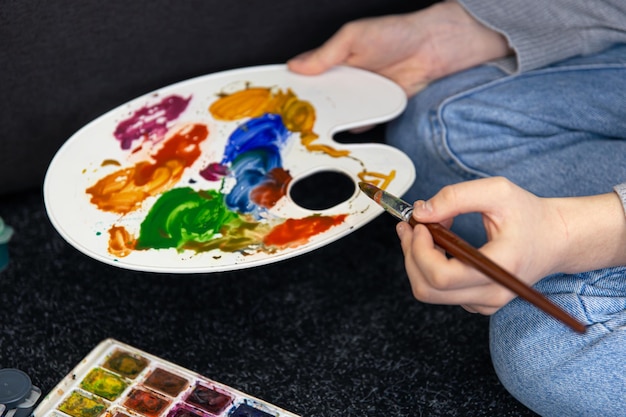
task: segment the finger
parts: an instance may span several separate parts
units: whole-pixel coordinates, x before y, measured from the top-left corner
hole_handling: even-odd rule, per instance
[[[410,225],[406,222],[399,222],[396,226],[396,230],[401,244],[401,248],[405,257],[409,256],[409,253],[411,246],[413,231]]]
[[[406,267],[409,274],[413,273],[429,287],[442,291],[463,289],[487,284],[492,282],[489,278],[472,267],[454,258],[449,258],[444,251],[435,244],[431,234],[424,225],[417,225],[413,231],[411,240],[405,239],[405,245],[409,245],[405,251]]]
[[[457,290],[449,290],[441,291],[428,286],[426,283],[410,280],[413,294],[416,299],[425,303],[440,305],[460,305],[472,312],[476,312],[482,314],[492,314],[514,298],[516,296],[498,284],[493,283]]]
[[[427,76],[427,69],[418,66],[408,65],[407,61],[403,59],[398,61],[376,69],[376,72],[385,77],[390,79],[399,85],[405,92],[408,97],[410,97],[416,94],[427,86],[432,79]]]
[[[397,226],[405,259],[405,266],[415,298],[421,301],[434,304],[457,305],[464,305],[481,314],[492,314],[503,305],[509,302],[515,295],[503,287],[484,276],[480,273],[454,259],[448,259],[435,245],[427,229],[422,225],[418,225],[413,231],[408,224],[402,223]]]
[[[471,306],[467,305],[461,305],[461,307],[465,310],[470,313],[475,314],[477,313],[477,310]]]
[[[470,313],[475,314],[479,314],[483,315],[488,316],[495,314],[501,307],[493,307],[481,305],[464,305],[463,308]]]
[[[351,48],[353,44],[353,38],[346,30],[342,28],[319,48],[305,52],[287,61],[288,68],[294,72],[306,75],[317,75],[322,73],[339,64],[346,63],[351,52]]]

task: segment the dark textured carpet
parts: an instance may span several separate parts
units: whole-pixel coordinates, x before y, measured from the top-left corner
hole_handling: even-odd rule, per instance
[[[497,379],[490,363],[487,338],[488,318],[453,307],[426,305],[413,300],[405,273],[392,218],[383,216],[338,242],[294,259],[255,269],[207,275],[159,275],[122,270],[92,260],[65,243],[49,223],[40,194],[37,190],[1,198],[0,215],[17,231],[10,244],[10,265],[0,276],[0,366],[23,369],[44,392],[50,391],[90,350],[105,338],[114,338],[304,416],[533,416],[506,392]]]

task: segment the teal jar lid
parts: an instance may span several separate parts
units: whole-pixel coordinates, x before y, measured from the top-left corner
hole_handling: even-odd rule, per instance
[[[14,232],[13,228],[5,224],[2,218],[0,216],[0,245],[5,244],[10,240]]]
[[[14,231],[12,227],[6,225],[0,217],[0,272],[4,270],[7,266],[9,261],[9,252],[7,243],[11,238]]]

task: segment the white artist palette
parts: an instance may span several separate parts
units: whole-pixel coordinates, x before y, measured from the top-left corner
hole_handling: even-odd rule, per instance
[[[413,163],[399,150],[383,144],[340,144],[332,139],[335,133],[390,120],[400,114],[407,102],[401,87],[375,74],[350,67],[338,67],[318,76],[304,76],[292,73],[283,64],[228,71],[187,80],[139,97],[105,114],[76,132],[60,149],[49,166],[44,185],[44,201],[52,224],[69,243],[89,256],[106,263],[128,269],[157,272],[202,273],[240,269],[266,264],[305,253],[341,238],[379,215],[383,210],[357,189],[356,182],[366,181],[401,196],[415,180]],[[307,178],[328,170],[345,175],[355,182],[354,194],[333,207],[315,210],[299,206],[290,196],[290,187]]]

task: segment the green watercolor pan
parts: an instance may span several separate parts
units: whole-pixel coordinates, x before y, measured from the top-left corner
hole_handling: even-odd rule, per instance
[[[259,399],[113,339],[106,339],[90,352],[42,401],[33,413],[33,417],[298,417],[297,415]]]

